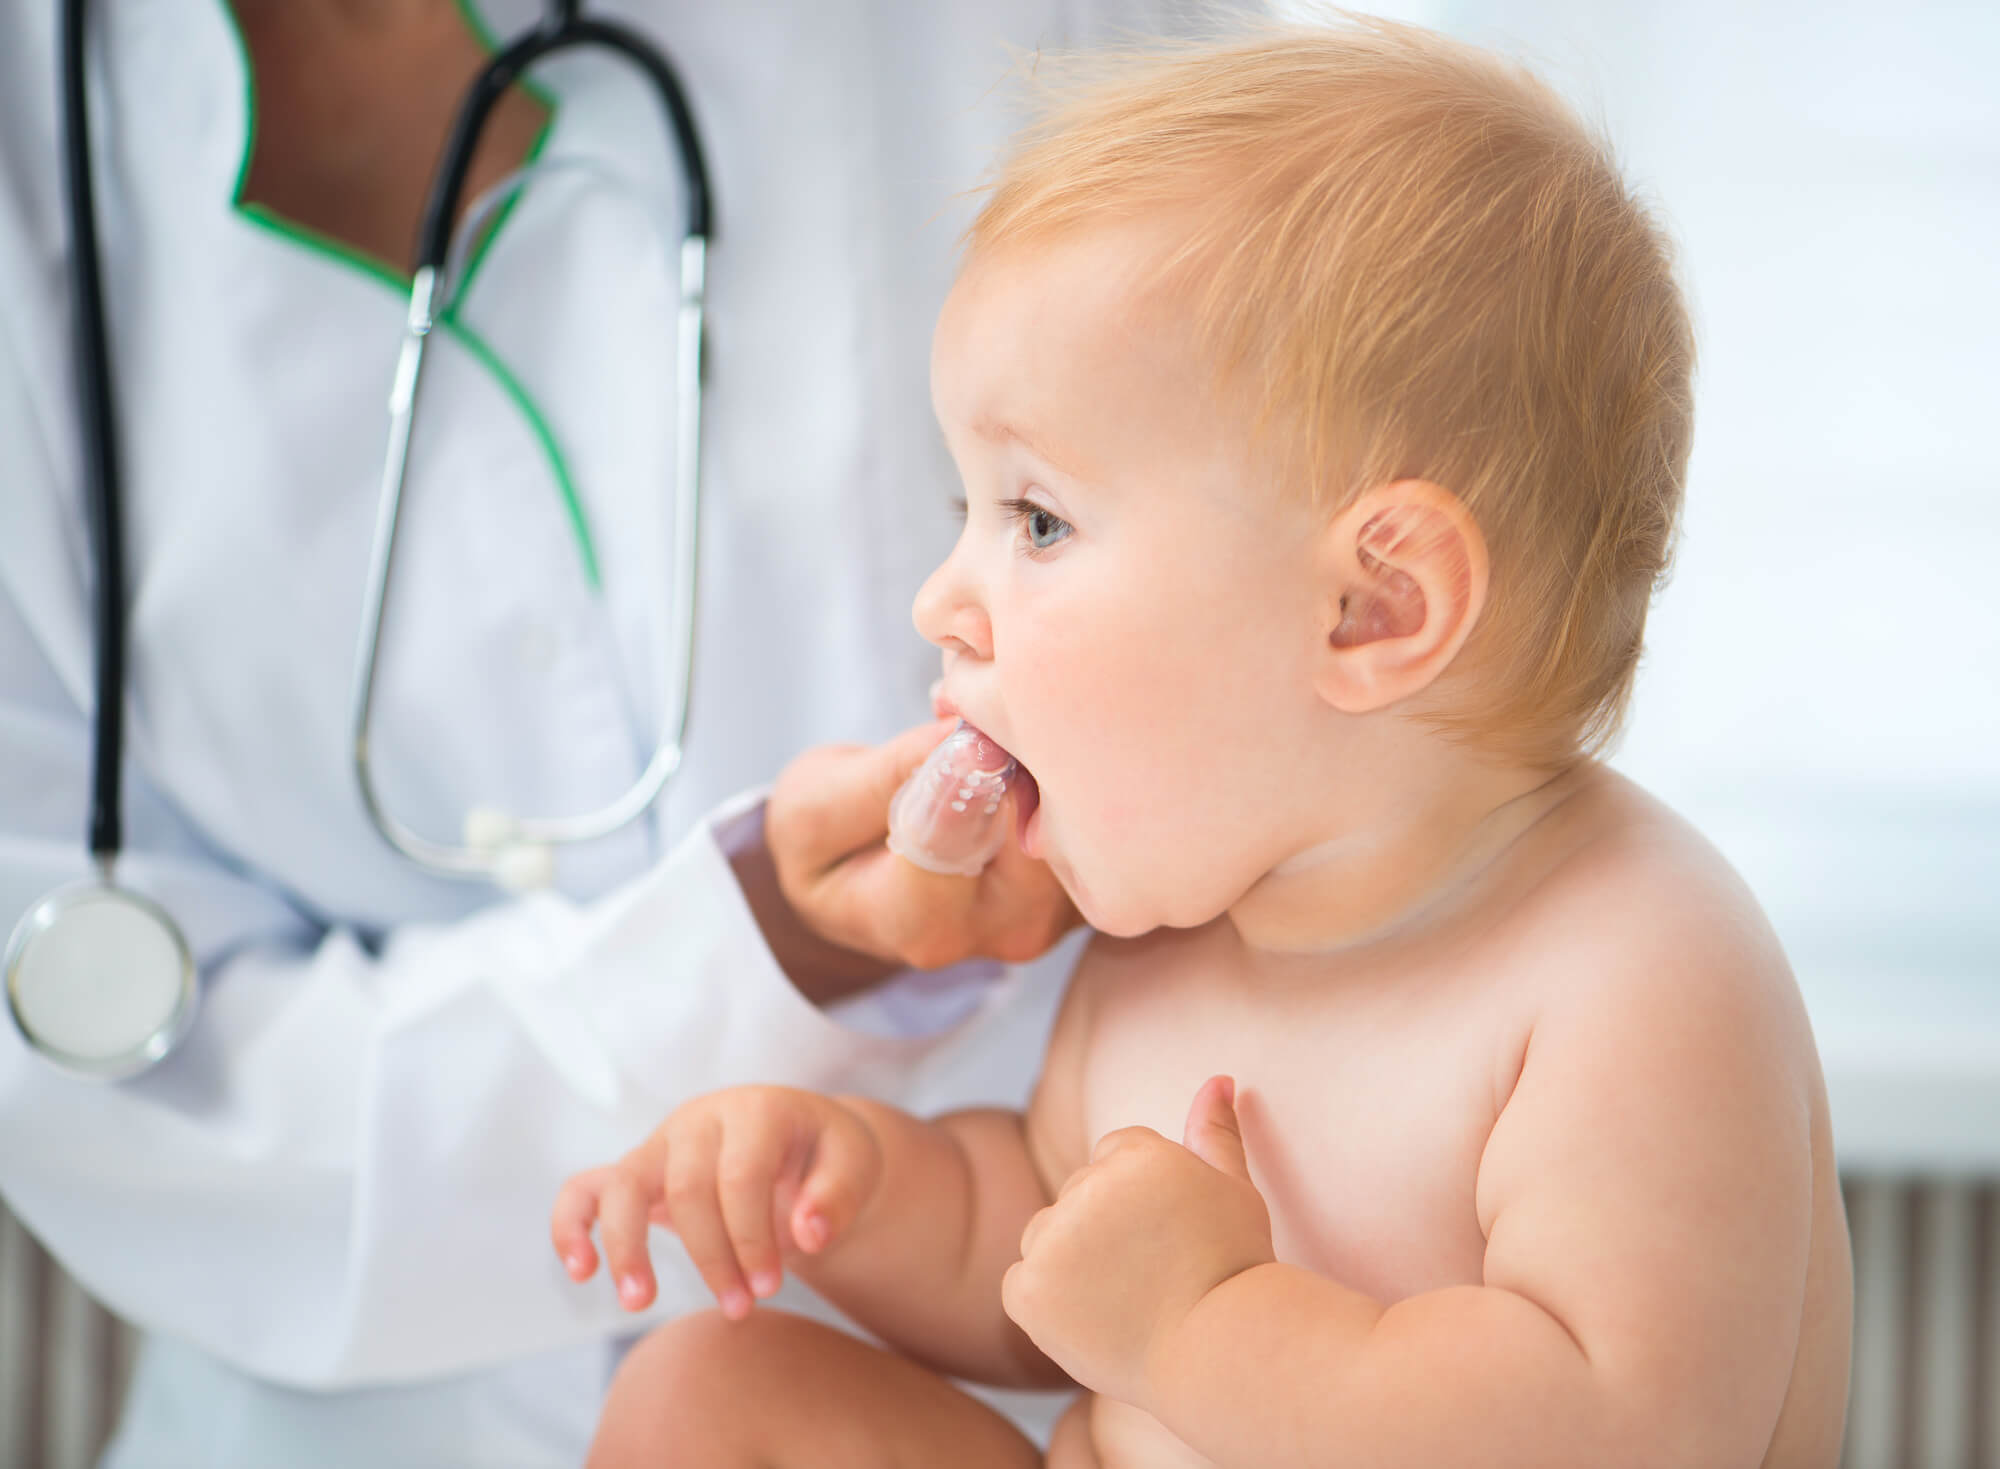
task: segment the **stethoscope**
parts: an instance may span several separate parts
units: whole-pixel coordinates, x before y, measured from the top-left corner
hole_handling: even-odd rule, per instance
[[[366,813],[387,842],[416,863],[453,877],[494,880],[509,888],[539,887],[552,876],[554,845],[601,838],[640,818],[657,801],[681,762],[692,680],[698,554],[701,357],[711,203],[702,150],[690,109],[670,63],[643,39],[621,25],[579,17],[577,0],[551,0],[546,18],[488,62],[463,100],[427,199],[400,355],[390,398],[391,424],[356,661],[352,715],[352,764]],[[384,808],[372,774],[370,731],[377,667],[427,339],[445,309],[466,248],[495,208],[522,188],[537,164],[503,181],[469,208],[454,251],[453,221],[482,127],[501,95],[534,63],[556,51],[591,44],[622,55],[646,73],[664,106],[684,176],[687,218],[681,234],[677,328],[677,428],[671,628],[660,647],[682,653],[664,679],[670,698],[658,743],[644,770],[623,795],[596,810],[569,817],[515,817],[479,808],[468,815],[465,842],[455,845],[421,837]],[[99,875],[51,893],[23,915],[4,957],[9,1011],[26,1041],[50,1062],[78,1076],[114,1081],[141,1073],[168,1053],[192,1024],[198,997],[196,965],[179,925],[159,903],[116,883],[113,871],[122,836],[121,785],[126,618],[118,463],[93,192],[84,61],[86,0],[64,0],[61,41],[65,183],[71,228],[75,305],[74,334],[83,467],[96,577],[96,712],[88,844]]]

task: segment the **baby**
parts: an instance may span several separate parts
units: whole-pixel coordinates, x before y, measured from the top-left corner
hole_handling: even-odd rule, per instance
[[[1230,1465],[1833,1466],[1842,1434],[1850,1324],[1848,1243],[1815,1045],[1787,963],[1750,893],[1696,832],[1596,759],[1621,718],[1676,524],[1690,435],[1691,332],[1661,238],[1597,143],[1547,89],[1501,60],[1414,29],[1358,22],[1112,61],[1015,152],[979,218],[934,339],[934,405],[965,485],[964,534],[916,599],[917,626],[944,651],[944,703],[1016,758],[1020,845],[1050,865],[1093,927],[1025,1115],[985,1109],[923,1121],[871,1100],[753,1086],[695,1099],[620,1163],[572,1179],[554,1210],[554,1246],[579,1280],[596,1269],[592,1225],[627,1304],[651,1300],[648,1222],[675,1229],[722,1309],[664,1327],[627,1358],[606,1405],[592,1464],[1034,1466],[1042,1454],[1004,1419],[945,1380],[1084,1387],[1047,1450],[1056,1469]],[[790,1267],[890,1349],[765,1309]]]

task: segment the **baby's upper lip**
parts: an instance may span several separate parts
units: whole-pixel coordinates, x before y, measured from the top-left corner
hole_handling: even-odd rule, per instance
[[[944,681],[940,680],[932,689],[933,714],[939,718],[958,718],[977,729],[996,745],[1006,750],[1005,741],[995,732],[994,728],[971,714],[946,690]]]

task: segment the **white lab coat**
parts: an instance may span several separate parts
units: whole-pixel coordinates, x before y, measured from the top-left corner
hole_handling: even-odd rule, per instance
[[[0,1193],[63,1263],[112,1308],[153,1331],[115,1463],[572,1463],[578,1458],[623,1329],[608,1287],[569,1284],[546,1245],[546,1210],[566,1173],[617,1154],[685,1095],[753,1077],[873,1090],[926,1105],[1024,1092],[1051,986],[913,980],[835,1021],[802,1002],[763,949],[706,814],[816,741],[879,738],[920,716],[936,657],[909,629],[908,599],[951,540],[954,477],[928,413],[926,348],[971,186],[1010,120],[991,95],[1012,45],[1062,43],[1088,26],[1063,2],[677,4],[635,17],[676,59],[704,133],[715,190],[700,636],[687,763],[651,822],[560,860],[556,892],[524,900],[418,873],[366,824],[347,762],[348,687],[403,298],[383,273],[235,205],[252,102],[241,46],[221,4],[100,0],[92,50],[94,135],[132,589],[125,879],[170,907],[203,967],[203,1009],[185,1047],[147,1077],[115,1088],[63,1078],[0,1032]],[[670,274],[626,208],[553,184],[511,214],[468,290],[461,329],[434,340],[388,627],[374,746],[384,797],[418,831],[451,838],[470,805],[574,812],[625,787],[649,753],[660,682],[652,638],[672,455]],[[71,372],[52,7],[24,5],[0,20],[0,929],[48,889],[81,875],[93,695],[89,582]],[[539,75],[559,104],[541,156],[594,155],[637,177],[676,225],[679,186],[647,93],[607,62],[561,60]],[[675,1249],[660,1248],[666,1310],[705,1299]],[[490,18],[506,34],[528,18],[519,4]],[[1114,21],[1160,24],[1135,0]]]

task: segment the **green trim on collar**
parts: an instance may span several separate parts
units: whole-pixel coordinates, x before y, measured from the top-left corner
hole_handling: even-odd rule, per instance
[[[461,284],[438,322],[479,363],[521,414],[533,434],[561,496],[590,588],[601,592],[600,566],[587,516],[549,420],[490,344],[467,324],[459,312],[489,251],[521,197],[517,193],[499,209],[470,257]],[[257,115],[256,85],[248,49],[231,0],[216,0],[236,45],[244,89],[244,124],[241,156],[231,194],[231,207],[242,218],[304,250],[377,281],[406,300],[412,284],[408,275],[381,258],[292,220],[262,205],[244,203],[243,192],[254,151]],[[554,128],[559,102],[552,94],[525,81],[521,83],[547,108],[547,117],[524,162],[531,164],[539,158]],[[500,48],[469,0],[454,0],[463,20],[490,55]]]

